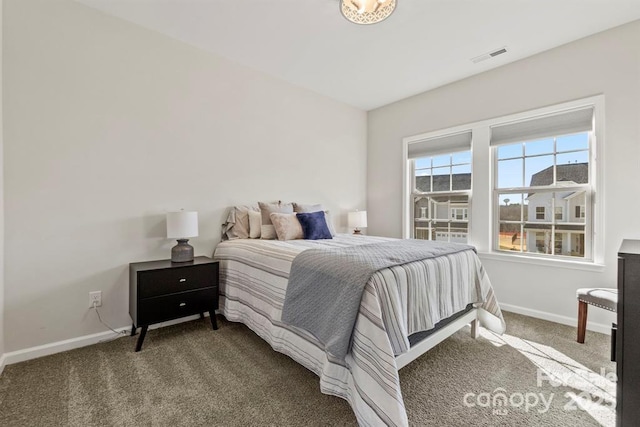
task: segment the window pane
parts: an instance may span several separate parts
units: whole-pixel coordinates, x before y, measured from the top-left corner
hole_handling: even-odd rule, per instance
[[[453,222],[455,223],[451,223],[449,239],[450,242],[459,243],[467,243],[468,229],[468,223],[457,223]]]
[[[422,157],[424,158],[419,158],[415,160],[415,165],[416,169],[429,168],[431,167],[431,157]]]
[[[435,156],[431,159],[433,159],[433,166],[443,166],[450,165],[451,163],[451,155],[448,154],[446,155]]]
[[[555,241],[557,250],[555,254],[560,255],[578,257],[584,258],[585,254],[585,226],[558,225],[556,228],[556,236]]]
[[[452,166],[452,190],[466,190],[471,189],[471,165],[466,165],[462,166]]]
[[[452,164],[459,164],[466,163],[470,164],[471,162],[471,152],[469,151],[464,151],[466,152],[462,152],[454,153],[452,156]]]
[[[429,219],[429,198],[420,196],[414,198],[414,219],[417,221],[425,221]]]
[[[554,218],[557,221],[562,221],[563,219],[563,207],[559,206],[556,206],[554,210],[555,211]]]
[[[429,175],[425,175],[421,176],[416,176],[416,189],[421,192],[430,192],[431,190],[431,176]]]
[[[587,133],[583,133],[579,134],[571,135],[568,136],[558,137],[556,143],[556,148],[558,152],[564,151],[575,150],[582,150],[580,149],[588,150],[589,141]]]
[[[523,159],[515,159],[513,160],[502,160],[498,162],[498,188],[522,187],[524,185],[522,177],[523,171],[522,169],[523,165]]]
[[[433,187],[432,191],[450,191],[451,179],[451,167],[440,167],[438,168],[433,168]]]
[[[525,147],[525,155],[528,156],[542,154],[552,154],[554,151],[554,143],[553,139],[546,139],[542,140],[529,142],[526,142]]]
[[[558,182],[563,181],[579,183],[588,183],[589,168],[588,163],[588,153],[586,150],[581,152],[577,152],[560,154],[557,155],[557,178]]]
[[[499,249],[502,250],[521,252],[526,250],[526,239],[521,232],[521,228],[520,224],[508,224],[500,223],[499,238]]]
[[[499,221],[523,221],[522,214],[523,208],[522,204],[523,196],[522,194],[500,194],[499,197],[500,204],[499,209]],[[518,227],[519,230],[519,224]]]
[[[432,231],[432,236],[431,240],[442,241],[449,241],[449,222],[435,222]]]
[[[523,156],[523,143],[515,143],[517,144],[501,145],[498,148],[498,158],[501,159],[517,157]]]
[[[434,201],[432,205],[433,211],[433,216],[435,219],[448,220],[450,217],[449,208],[449,204],[448,200],[446,201],[438,202]]]
[[[546,254],[552,254],[553,245],[552,238],[552,226],[547,224],[543,224],[525,223],[524,227],[526,240],[531,242],[526,252]]]
[[[553,154],[548,156],[534,157],[525,159],[525,185],[530,186],[542,186],[553,185],[554,183],[553,169],[554,159]]]

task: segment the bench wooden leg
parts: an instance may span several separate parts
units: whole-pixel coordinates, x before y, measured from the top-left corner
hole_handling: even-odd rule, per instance
[[[585,339],[587,318],[588,307],[587,303],[582,301],[578,301],[578,315],[577,338],[577,343],[584,343]]]

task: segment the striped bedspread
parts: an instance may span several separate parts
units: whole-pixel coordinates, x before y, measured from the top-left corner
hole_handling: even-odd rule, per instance
[[[291,264],[296,255],[302,251],[313,248],[341,247],[394,240],[381,237],[338,235],[333,239],[316,241],[298,240],[284,241],[241,239],[222,242],[216,248],[214,258],[220,261],[220,309],[227,319],[244,323],[269,343],[275,350],[288,355],[318,375],[322,392],[346,399],[353,409],[359,424],[363,426],[407,426],[408,422],[401,393],[395,357],[409,349],[408,335],[431,329],[438,322],[464,309],[469,303],[481,303],[484,324],[500,334],[504,331],[504,322],[488,278],[474,251],[470,250],[384,269],[377,272],[366,284],[355,325],[351,350],[344,360],[335,359],[325,353],[315,338],[302,330],[290,327],[281,322],[281,317]]]

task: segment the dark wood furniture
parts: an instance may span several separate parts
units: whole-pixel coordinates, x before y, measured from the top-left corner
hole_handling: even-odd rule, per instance
[[[142,329],[136,345],[135,352],[140,351],[149,325],[200,313],[202,318],[204,312],[209,311],[213,330],[217,329],[215,311],[218,307],[218,285],[219,263],[207,257],[196,257],[192,262],[173,263],[169,260],[164,260],[134,263],[130,263],[129,298],[129,312],[133,321],[131,336],[135,335],[138,326]]]
[[[636,426],[640,417],[640,265],[640,240],[624,240],[618,254],[618,302],[616,343],[617,381],[616,409],[617,426]]]

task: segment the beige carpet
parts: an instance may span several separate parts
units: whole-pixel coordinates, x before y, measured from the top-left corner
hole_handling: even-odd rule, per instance
[[[355,425],[354,415],[345,400],[321,394],[316,376],[287,357],[278,353],[243,325],[221,320],[218,332],[210,330],[208,318],[150,331],[141,353],[133,353],[136,338],[129,337],[6,367],[0,379],[0,426],[108,426],[112,425],[195,426],[322,426]],[[486,332],[475,342],[464,329],[400,371],[403,395],[411,426],[532,425],[574,426],[613,425],[612,392],[616,384],[599,375],[602,368],[611,373],[616,367],[609,360],[608,336],[588,332],[585,345],[575,343],[575,329],[506,312],[507,334],[500,338]],[[544,373],[541,388],[537,384],[537,365],[558,375],[571,374],[563,377],[565,385],[552,386]],[[502,391],[512,401],[505,406],[493,405],[493,397]],[[578,396],[586,410],[571,404],[570,392]],[[533,394],[551,402],[550,409],[545,411],[541,398],[535,407]],[[528,411],[522,400],[530,399]]]

